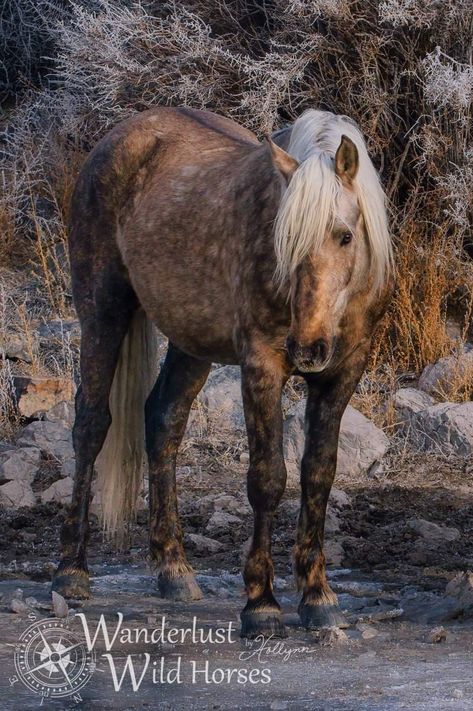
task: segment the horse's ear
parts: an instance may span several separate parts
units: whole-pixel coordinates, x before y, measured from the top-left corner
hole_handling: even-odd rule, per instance
[[[264,136],[265,140],[269,146],[274,164],[284,176],[288,183],[292,177],[293,174],[299,165],[299,162],[276,144],[271,139],[269,136]]]
[[[336,152],[335,159],[335,172],[341,181],[351,185],[358,171],[359,165],[358,149],[353,141],[345,135],[342,135],[340,144]]]

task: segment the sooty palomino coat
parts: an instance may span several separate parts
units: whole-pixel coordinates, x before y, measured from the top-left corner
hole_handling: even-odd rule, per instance
[[[81,325],[81,384],[77,394],[74,433],[76,472],[72,502],[61,533],[62,555],[52,588],[66,596],[89,597],[87,560],[88,510],[95,460],[99,471],[106,528],[116,533],[133,511],[140,486],[144,441],[149,465],[150,554],[159,571],[158,584],[163,597],[194,600],[201,594],[184,552],[176,498],[175,463],[191,404],[206,380],[212,362],[240,365],[249,448],[248,495],[254,514],[253,540],[243,573],[248,600],[242,614],[242,635],[284,634],[281,611],[272,591],[271,527],[286,481],[282,442],[281,392],[286,380],[296,372],[307,381],[306,442],[301,474],[301,506],[294,556],[296,577],[303,596],[298,611],[307,628],[343,622],[326,578],[323,539],[326,506],[335,471],[340,419],[366,364],[374,328],[386,308],[391,289],[391,251],[382,191],[359,130],[348,118],[311,110],[275,138],[288,152],[271,141],[259,142],[253,133],[215,114],[187,109],[157,108],[124,121],[101,140],[87,160],[74,189],[70,221],[70,254],[74,300]],[[154,325],[169,338],[169,350],[154,387],[150,383],[155,364],[152,346]]]

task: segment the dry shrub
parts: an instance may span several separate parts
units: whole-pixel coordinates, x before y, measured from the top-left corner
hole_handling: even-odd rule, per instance
[[[59,313],[68,308],[67,262],[64,252],[64,217],[73,179],[83,155],[111,125],[135,112],[155,106],[186,104],[231,116],[260,134],[290,122],[306,108],[315,106],[352,116],[362,128],[392,204],[392,226],[396,244],[398,270],[395,300],[380,330],[368,375],[370,398],[381,397],[390,383],[396,385],[401,371],[418,371],[427,363],[455,349],[446,329],[446,318],[453,313],[463,328],[470,312],[472,285],[473,144],[471,110],[473,94],[472,45],[473,7],[470,0],[289,0],[185,0],[181,2],[88,0],[76,5],[52,0],[41,21],[41,37],[46,23],[47,47],[54,60],[51,69],[30,92],[23,92],[9,119],[3,139],[2,158],[5,189],[0,200],[0,220],[6,220],[14,244],[34,244],[35,273],[45,286],[50,309]],[[11,7],[19,7],[17,0],[10,0]],[[31,32],[19,23],[19,31]]]

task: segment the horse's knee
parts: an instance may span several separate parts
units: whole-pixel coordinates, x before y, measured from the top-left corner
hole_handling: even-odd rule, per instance
[[[285,489],[287,477],[286,468],[283,457],[274,462],[262,462],[257,465],[250,464],[247,476],[247,487],[248,497],[250,504],[254,510],[262,510],[275,511],[281,499]]]
[[[94,406],[87,405],[83,402],[78,403],[76,407],[76,416],[72,431],[73,445],[76,453],[76,457],[81,457],[85,459],[94,459],[99,453],[111,423],[111,417],[108,402],[104,401]]]

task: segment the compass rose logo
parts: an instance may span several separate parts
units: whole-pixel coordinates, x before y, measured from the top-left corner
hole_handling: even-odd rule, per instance
[[[76,633],[70,629],[64,620],[52,618],[35,622],[23,632],[15,648],[14,661],[18,677],[30,690],[47,698],[55,699],[76,695],[89,681],[95,669],[96,663],[94,650],[89,651],[83,639]]]

